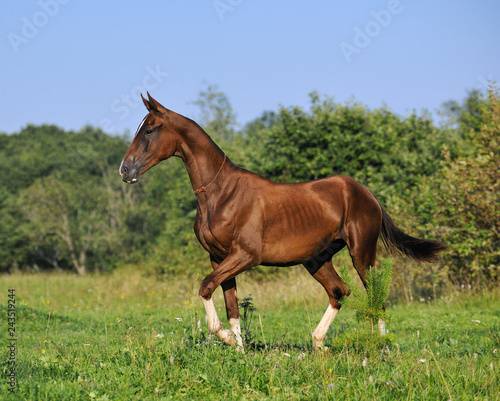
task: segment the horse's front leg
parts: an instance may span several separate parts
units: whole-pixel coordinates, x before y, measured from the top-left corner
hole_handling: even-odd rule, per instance
[[[227,318],[229,323],[230,329],[232,333],[226,333],[235,338],[237,346],[243,348],[243,343],[241,335],[240,316],[238,304],[236,286],[236,282],[235,277],[226,281],[221,284],[223,291],[225,301],[226,311]],[[215,270],[220,266],[217,262],[211,259],[213,270]]]
[[[239,349],[243,350],[243,344],[239,319],[239,313],[236,295],[236,285],[235,276],[250,267],[257,265],[259,262],[255,263],[255,258],[250,255],[241,249],[237,249],[232,253],[219,265],[213,262],[214,271],[203,280],[201,284],[199,294],[204,304],[206,312],[209,331],[213,332],[224,342],[231,345],[236,345]],[[223,287],[227,313],[231,330],[223,330],[213,302],[212,295],[216,288],[222,284]]]

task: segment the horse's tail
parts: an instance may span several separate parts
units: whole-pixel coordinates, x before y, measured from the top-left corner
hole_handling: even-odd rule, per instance
[[[438,254],[446,248],[446,245],[441,242],[437,241],[416,238],[408,235],[398,228],[394,222],[384,209],[382,207],[382,220],[381,235],[383,242],[387,249],[397,250],[404,255],[419,261],[432,262],[438,260]]]

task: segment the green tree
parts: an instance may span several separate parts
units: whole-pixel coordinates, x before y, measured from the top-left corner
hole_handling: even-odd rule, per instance
[[[23,269],[32,266],[55,268],[71,268],[83,274],[89,267],[103,269],[115,264],[114,258],[124,255],[124,240],[133,236],[124,235],[127,206],[127,188],[117,186],[120,182],[116,169],[127,148],[127,142],[122,138],[109,136],[97,129],[85,126],[80,132],[66,132],[54,126],[28,126],[19,133],[11,135],[1,135],[2,179],[0,183],[0,245],[1,253],[0,270]]]
[[[217,85],[208,85],[205,90],[200,91],[198,99],[191,103],[197,105],[200,109],[201,114],[198,123],[211,135],[217,139],[221,139],[227,142],[231,141],[235,135],[237,123],[236,122],[236,116],[226,94],[220,91]]]
[[[498,93],[492,89],[489,94],[489,100],[481,105],[480,113],[482,118],[480,131],[470,128],[462,155],[456,158],[451,157],[448,148],[443,148],[442,169],[433,176],[422,180],[413,198],[407,203],[405,213],[415,216],[410,220],[414,230],[418,230],[423,236],[440,238],[450,246],[443,256],[442,268],[449,273],[449,279],[456,283],[477,283],[498,282],[500,275],[500,214],[498,206],[500,202],[500,107],[498,101]],[[475,149],[474,155],[469,152],[470,148]]]
[[[261,155],[255,164],[261,174],[279,182],[292,182],[312,180],[338,174],[347,174],[368,187],[383,202],[391,193],[400,192],[415,185],[419,176],[433,174],[439,166],[438,158],[441,145],[450,141],[445,132],[436,128],[428,116],[411,115],[406,118],[402,118],[385,109],[370,111],[358,103],[345,105],[336,103],[330,98],[322,99],[315,92],[311,96],[311,111],[307,112],[298,107],[282,108],[270,128],[257,131],[263,144]],[[450,148],[455,149],[454,144],[450,142]]]
[[[482,128],[482,124],[484,117],[484,109],[483,105],[488,101],[487,97],[481,90],[476,89],[468,91],[466,98],[460,103],[454,100],[451,100],[444,103],[440,112],[441,116],[445,118],[445,126],[454,128],[459,135],[464,138],[467,138],[471,132],[479,132]]]

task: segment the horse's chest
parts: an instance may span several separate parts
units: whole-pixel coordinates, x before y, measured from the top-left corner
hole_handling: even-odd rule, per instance
[[[220,225],[214,222],[211,222],[207,219],[203,219],[199,216],[197,216],[197,221],[195,225],[195,233],[198,239],[207,252],[219,258],[223,259],[229,254],[231,241],[222,231]]]

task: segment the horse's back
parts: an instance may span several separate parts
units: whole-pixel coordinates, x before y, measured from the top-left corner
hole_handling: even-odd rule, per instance
[[[334,176],[326,178],[302,183],[284,184],[275,183],[267,180],[259,182],[258,193],[250,196],[256,199],[255,204],[261,216],[261,231],[263,247],[263,264],[279,265],[302,262],[333,242],[341,239],[347,215],[352,212],[353,202],[369,204],[373,202],[374,198],[370,192],[350,177],[344,176]]]

